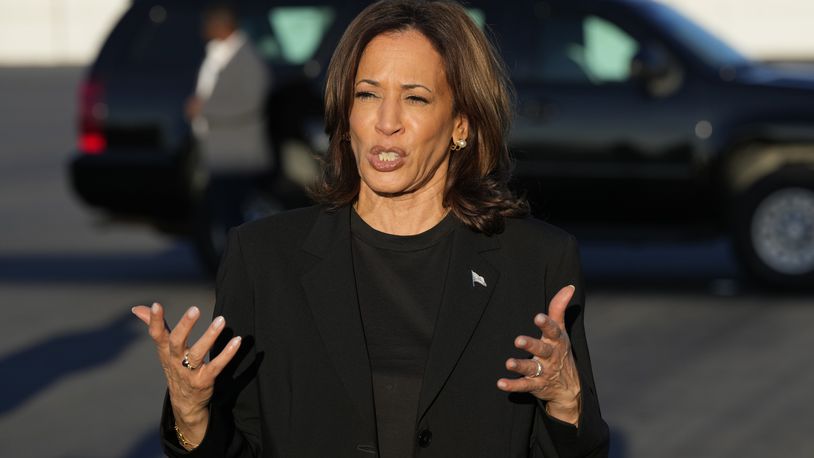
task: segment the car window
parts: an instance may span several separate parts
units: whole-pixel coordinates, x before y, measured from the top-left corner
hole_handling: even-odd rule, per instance
[[[512,77],[517,81],[539,81],[553,83],[596,85],[625,82],[630,79],[630,63],[640,46],[637,40],[612,22],[595,15],[571,15],[549,16],[539,20],[527,19],[525,27],[535,32],[529,35],[503,32],[503,47]],[[521,36],[524,42],[515,42]]]
[[[486,18],[485,17],[485,13],[482,9],[478,8],[470,8],[472,7],[466,9],[469,16],[482,31],[485,25]]]
[[[135,69],[157,70],[164,68],[187,68],[197,66],[202,59],[204,50],[201,35],[201,27],[200,12],[195,8],[185,4],[170,2],[149,4],[136,2],[124,15],[108,37],[94,65],[96,69],[107,71],[131,71]]]
[[[192,9],[172,7],[159,4],[139,13],[147,17],[142,18],[141,25],[135,35],[131,38],[127,52],[128,58],[124,61],[129,64],[140,68],[159,67],[186,67],[197,64],[203,58],[203,44],[201,36],[201,22],[199,13]]]
[[[571,50],[573,54],[572,58],[579,62],[587,75],[594,83],[617,82],[624,82],[630,78],[630,64],[638,49],[638,43],[629,35],[611,22],[595,16],[586,16],[583,22],[584,44],[583,48],[575,48]]]
[[[280,6],[271,8],[264,14],[254,15],[247,17],[242,26],[252,37],[260,54],[266,59],[276,64],[301,65],[312,59],[319,48],[327,32],[335,22],[337,14],[333,6]]]

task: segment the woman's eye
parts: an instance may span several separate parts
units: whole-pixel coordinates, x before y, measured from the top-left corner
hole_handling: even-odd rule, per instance
[[[412,95],[414,96],[408,96],[407,98],[409,102],[417,104],[425,105],[429,103],[428,99],[424,98],[425,97],[418,96]]]
[[[358,91],[360,92],[356,92],[355,96],[357,99],[364,100],[370,99],[374,97],[374,94],[370,92],[362,91]]]

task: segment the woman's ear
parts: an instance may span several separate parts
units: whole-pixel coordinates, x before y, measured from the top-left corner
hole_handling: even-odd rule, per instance
[[[468,118],[462,114],[458,114],[455,118],[455,122],[453,132],[453,141],[462,139],[467,141],[469,134],[469,129]]]

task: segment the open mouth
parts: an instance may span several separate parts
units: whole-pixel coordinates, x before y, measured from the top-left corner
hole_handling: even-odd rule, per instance
[[[389,151],[383,151],[378,154],[378,158],[380,161],[387,162],[392,162],[398,160],[400,156],[397,152]]]
[[[397,169],[403,165],[407,156],[406,152],[398,148],[381,146],[373,147],[367,157],[370,164],[376,171],[387,172],[392,171]]]

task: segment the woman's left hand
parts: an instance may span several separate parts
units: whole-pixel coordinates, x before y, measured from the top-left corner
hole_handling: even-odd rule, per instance
[[[570,285],[561,289],[552,299],[549,305],[548,315],[541,313],[534,317],[534,323],[542,332],[542,337],[536,338],[521,335],[517,337],[514,343],[517,348],[527,351],[532,355],[532,359],[523,359],[509,358],[506,362],[506,368],[525,376],[517,379],[500,378],[497,383],[499,389],[509,392],[527,392],[542,400],[547,401],[546,410],[549,415],[567,423],[577,425],[580,412],[580,384],[575,362],[571,353],[570,341],[565,329],[564,318],[566,309],[576,289]]]

